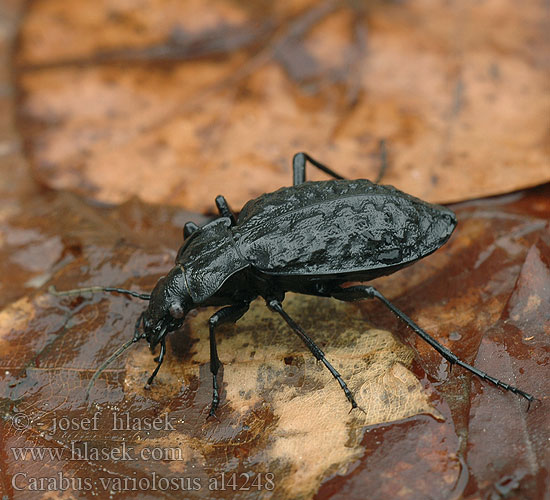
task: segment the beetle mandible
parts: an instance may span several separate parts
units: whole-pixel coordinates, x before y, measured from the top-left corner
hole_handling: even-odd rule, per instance
[[[201,306],[224,306],[209,318],[210,359],[213,393],[209,416],[214,416],[220,402],[217,376],[220,365],[216,343],[216,328],[225,323],[234,323],[245,314],[254,298],[262,297],[271,311],[278,313],[303,342],[317,360],[323,363],[340,385],[353,409],[359,406],[339,373],[326,358],[324,353],[283,308],[282,302],[287,291],[348,301],[376,298],[451,364],[459,365],[482,379],[525,398],[531,403],[535,398],[526,392],[497,379],[463,361],[429,335],[376,289],[367,285],[343,286],[346,282],[362,282],[393,273],[436,251],[448,240],[457,223],[455,214],[445,207],[428,203],[389,186],[381,185],[365,180],[346,180],[331,169],[303,152],[293,157],[293,187],[285,187],[247,202],[236,219],[222,195],[215,200],[220,217],[201,227],[189,221],[184,228],[184,244],[179,248],[173,269],[158,281],[150,295],[112,287],[98,287],[53,293],[62,294],[98,291],[120,292],[149,301],[148,308],[138,317],[133,338],[114,353],[96,372],[90,382],[87,393],[103,369],[133,343],[145,338],[152,351],[160,344],[157,365],[147,382],[146,388],[150,387],[164,360],[167,334],[181,327],[188,312]],[[336,180],[306,182],[307,161]]]

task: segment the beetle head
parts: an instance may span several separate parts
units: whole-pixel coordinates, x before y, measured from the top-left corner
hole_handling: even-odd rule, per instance
[[[149,305],[143,316],[144,335],[152,350],[168,333],[177,329],[183,324],[186,315],[193,307],[193,302],[188,292],[182,268],[176,265],[165,277],[160,278],[151,294]]]

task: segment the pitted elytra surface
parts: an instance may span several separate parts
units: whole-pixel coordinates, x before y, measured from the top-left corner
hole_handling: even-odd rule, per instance
[[[435,251],[448,239],[456,224],[456,218],[451,211],[439,206],[429,204],[391,187],[377,185],[367,180],[341,181],[340,180],[303,184],[264,195],[246,204],[233,231],[241,254],[254,266],[268,273],[287,275],[332,275],[340,273],[361,272],[411,263]]]

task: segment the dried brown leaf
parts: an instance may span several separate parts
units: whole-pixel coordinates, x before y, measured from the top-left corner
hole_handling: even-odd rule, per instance
[[[427,259],[375,284],[424,328],[464,359],[498,377],[533,393],[540,399],[527,413],[525,401],[450,367],[378,303],[347,307],[333,301],[290,296],[285,304],[323,348],[351,386],[368,414],[351,413],[338,385],[260,301],[236,326],[219,331],[220,355],[224,364],[221,421],[205,420],[212,393],[203,310],[170,338],[169,356],[151,392],[141,388],[155,364],[146,346],[141,344],[114,363],[98,380],[89,407],[83,399],[87,383],[100,363],[132,334],[133,323],[144,305],[119,296],[59,298],[45,293],[50,283],[62,288],[107,283],[148,291],[171,264],[189,213],[132,200],[116,209],[91,205],[70,194],[43,190],[31,180],[11,115],[15,107],[9,67],[11,39],[22,2],[0,0],[0,187],[0,495],[9,499],[115,496],[122,498],[231,498],[283,497],[368,498],[544,498],[549,490],[549,301],[550,187],[457,205],[459,226],[450,243]],[[547,146],[536,139],[546,104],[538,91],[546,41],[540,34],[542,4],[514,5],[498,2],[432,5],[428,16],[423,3],[368,3],[351,37],[349,7],[301,2],[268,5],[220,2],[185,4],[197,17],[178,18],[183,3],[140,4],[79,2],[80,6],[49,0],[31,3],[26,21],[50,34],[30,44],[28,24],[22,36],[18,84],[29,91],[20,101],[31,115],[23,130],[34,165],[47,185],[59,185],[48,177],[42,160],[56,158],[51,167],[66,184],[98,197],[107,192],[117,200],[134,191],[106,185],[119,167],[125,184],[178,204],[186,195],[206,206],[216,193],[216,181],[236,201],[288,181],[288,157],[300,144],[341,166],[357,164],[376,172],[376,140],[383,136],[391,139],[389,181],[394,174],[414,185],[415,169],[397,174],[403,151],[426,154],[424,144],[439,145],[452,99],[443,100],[427,69],[479,58],[471,48],[485,47],[498,61],[489,72],[499,106],[484,108],[471,84],[462,88],[464,99],[459,115],[477,110],[470,138],[487,135],[487,142],[471,148],[476,172],[449,170],[470,195],[496,177],[502,158],[518,158],[517,166],[537,165]],[[157,174],[142,178],[150,164],[170,165],[189,153],[179,136],[193,137],[195,121],[206,126],[196,145],[212,147],[210,163],[201,161],[207,150],[190,154],[191,165],[211,165],[202,172],[176,171],[168,192]],[[236,155],[226,140],[225,123],[236,124],[232,116],[215,129],[221,107],[236,112],[235,119],[263,115],[257,96],[270,95],[280,106],[270,105],[249,150],[244,146],[248,135],[234,135]],[[386,76],[383,82],[373,79],[368,95],[349,84],[349,61],[361,60],[361,26],[367,26],[367,50],[379,67],[366,72]],[[178,73],[182,88],[194,95],[206,86],[213,92],[209,108],[181,113],[172,75]],[[328,141],[317,126],[351,102],[350,121]],[[168,39],[190,51],[172,54],[174,62],[145,64]],[[419,72],[404,80],[391,77],[396,64],[387,54],[390,50],[410,58],[398,62],[410,73],[414,61]],[[105,184],[93,185],[86,176],[107,158],[115,158],[118,146],[122,154],[103,172]],[[243,79],[237,99],[216,86],[224,74]],[[352,134],[372,124],[382,128],[357,147]],[[393,102],[402,103],[402,88],[411,94],[405,122]],[[75,157],[87,170],[64,178]],[[231,167],[227,179],[217,168],[227,152]],[[256,166],[275,167],[265,184]],[[461,62],[462,81],[468,81],[470,62]],[[164,424],[156,429],[136,428],[155,419]],[[104,90],[119,83],[134,92]],[[427,171],[433,170],[434,155],[425,154]],[[494,136],[503,138],[492,162]],[[191,182],[184,196],[178,190],[183,180]],[[378,111],[375,116],[363,114],[365,104]],[[234,169],[236,160],[247,169],[244,176]],[[519,116],[517,131],[509,135],[510,124]],[[185,32],[170,29],[178,23],[190,26]],[[388,91],[385,107],[374,103]],[[142,168],[133,147],[147,159]],[[230,73],[248,64],[249,73]],[[72,74],[82,87],[63,79]],[[265,141],[266,123],[275,125]],[[478,163],[492,148],[488,164]],[[106,450],[106,456],[93,457],[94,450]],[[483,108],[492,120],[476,115]],[[113,117],[113,105],[125,111]],[[452,127],[450,137],[464,137]],[[534,167],[520,173],[527,180]],[[127,420],[135,428],[120,429]],[[161,162],[157,150],[168,153]],[[136,170],[124,170],[136,160]]]
[[[429,201],[446,202],[501,193],[550,180],[549,141],[550,92],[546,59],[550,44],[543,21],[547,8],[542,0],[517,6],[517,2],[374,2],[296,1],[280,3],[202,2],[145,1],[141,3],[49,0],[31,3],[23,24],[18,57],[18,84],[22,92],[21,127],[37,177],[51,187],[69,189],[103,201],[120,202],[135,194],[147,201],[181,205],[193,210],[213,211],[213,195],[223,192],[238,210],[248,199],[290,183],[291,155],[304,149],[349,177],[374,179],[380,169],[379,140],[386,139],[390,164],[383,181]]]

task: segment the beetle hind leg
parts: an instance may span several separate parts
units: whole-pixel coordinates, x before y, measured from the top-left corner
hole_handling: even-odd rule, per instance
[[[522,390],[493,377],[469,364],[463,361],[448,349],[437,341],[423,330],[398,308],[391,303],[388,299],[372,286],[359,285],[345,288],[337,288],[331,295],[338,300],[351,301],[375,298],[382,302],[392,313],[405,323],[418,335],[431,346],[452,365],[457,364],[480,378],[493,384],[498,387],[516,394],[528,400],[529,404],[527,409],[529,409],[530,405],[536,398],[530,394]]]
[[[306,181],[306,165],[308,161],[320,170],[326,173],[336,179],[344,179],[344,177],[335,172],[331,169],[323,164],[314,159],[306,153],[301,152],[294,155],[293,160],[293,184],[294,186],[302,184]]]
[[[346,179],[325,165],[319,162],[306,153],[300,152],[293,156],[293,184],[294,186],[302,184],[306,181],[306,168],[307,162],[310,162],[312,165],[336,179]],[[386,143],[384,139],[381,139],[379,143],[380,155],[380,170],[374,182],[376,184],[382,179],[387,169],[387,154]]]
[[[305,332],[284,310],[280,301],[276,299],[272,299],[265,302],[272,311],[279,313],[290,327],[302,340],[317,360],[322,362],[339,384],[352,406],[350,412],[354,409],[357,408],[365,413],[363,409],[359,407],[352,393],[339,373],[326,358],[323,352]]]
[[[226,217],[230,219],[232,226],[236,225],[236,219],[227,201],[223,195],[218,195],[215,200],[215,203],[217,207],[218,211],[222,217]]]

